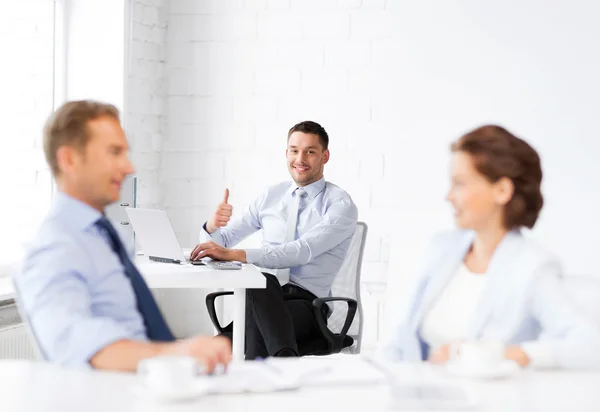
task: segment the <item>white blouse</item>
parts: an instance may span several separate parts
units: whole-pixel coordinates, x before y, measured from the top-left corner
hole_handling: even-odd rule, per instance
[[[420,330],[422,339],[429,345],[432,350],[446,344],[466,339],[468,326],[478,302],[487,278],[486,274],[477,274],[470,271],[463,263],[456,274],[449,282],[438,298],[424,317]]]

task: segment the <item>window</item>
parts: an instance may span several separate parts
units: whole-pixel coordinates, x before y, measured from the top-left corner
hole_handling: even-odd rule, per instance
[[[42,130],[46,118],[63,99],[63,70],[62,0],[20,0],[5,2],[0,7],[0,52],[3,60],[0,66],[0,119],[2,127],[0,134],[0,187],[2,194],[0,201],[0,264],[19,260],[24,248],[48,211],[53,191],[53,181],[43,155]]]

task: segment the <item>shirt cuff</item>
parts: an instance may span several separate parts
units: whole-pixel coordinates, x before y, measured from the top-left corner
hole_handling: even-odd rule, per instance
[[[123,328],[109,320],[103,319],[95,319],[82,325],[78,329],[78,336],[85,336],[85,338],[78,338],[77,348],[70,354],[65,357],[68,359],[67,363],[78,365],[84,364],[90,366],[91,359],[101,350],[120,340],[130,340],[145,341],[145,339],[137,339],[129,332]],[[65,347],[70,346],[67,344]]]
[[[212,234],[208,234],[206,227],[206,221],[203,225],[199,235],[199,239],[200,243],[203,243],[208,241],[212,241],[219,244],[222,244],[222,237],[220,233],[220,229],[215,230]]]
[[[555,367],[556,364],[554,354],[550,343],[541,341],[532,341],[523,343],[520,345],[522,349],[526,354],[530,361],[529,367],[536,369],[547,369]]]
[[[244,250],[246,254],[246,262],[248,263],[255,264],[259,264],[260,261],[262,256],[262,250],[260,249],[244,249]]]

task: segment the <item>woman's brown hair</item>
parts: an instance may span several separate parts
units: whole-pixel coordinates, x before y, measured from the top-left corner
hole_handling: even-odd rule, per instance
[[[464,152],[470,154],[478,171],[493,183],[505,177],[511,180],[514,186],[514,194],[510,201],[505,205],[504,214],[504,224],[506,228],[511,229],[522,226],[532,228],[535,224],[543,205],[543,197],[541,191],[542,172],[540,158],[537,152],[528,143],[512,134],[502,127],[494,125],[487,125],[478,128],[461,137],[451,147],[452,152]]]

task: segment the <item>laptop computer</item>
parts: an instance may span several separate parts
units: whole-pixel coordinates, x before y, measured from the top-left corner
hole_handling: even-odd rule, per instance
[[[178,241],[172,226],[168,218],[166,211],[160,210],[137,208],[125,208],[126,212],[144,253],[152,261],[167,263],[186,263],[190,262],[189,257],[185,255]],[[217,261],[207,258],[193,264],[205,264],[217,269],[228,270],[242,269],[242,264],[238,262]]]
[[[166,211],[162,210],[135,208],[127,207],[126,212],[144,253],[150,260],[168,263],[184,263],[189,261],[189,257],[186,257],[178,241],[167,215]]]

